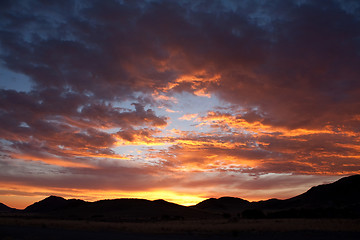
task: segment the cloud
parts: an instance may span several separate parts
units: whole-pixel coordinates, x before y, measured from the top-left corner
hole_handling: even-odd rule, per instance
[[[18,92],[11,90],[1,90],[0,118],[1,132],[2,139],[8,141],[6,153],[16,158],[22,157],[28,159],[37,159],[49,163],[64,165],[67,160],[68,166],[81,164],[76,158],[83,157],[108,158],[124,158],[124,156],[115,153],[111,148],[117,145],[119,136],[128,141],[133,141],[136,135],[152,139],[152,134],[156,134],[157,128],[166,126],[166,118],[157,116],[151,109],[145,110],[144,105],[134,103],[135,110],[117,108],[112,105],[74,93],[63,93],[59,91],[51,90],[35,91],[28,93]],[[114,132],[105,131],[110,129],[117,129]]]
[[[330,175],[344,175],[358,173],[359,163],[359,150],[357,146],[359,139],[358,135],[350,131],[346,132],[327,129],[310,130],[304,129],[290,129],[283,127],[268,125],[261,119],[247,121],[248,112],[238,115],[220,112],[210,112],[205,116],[198,118],[199,125],[204,127],[211,126],[211,131],[202,132],[184,131],[177,131],[177,137],[172,139],[173,146],[165,150],[158,151],[158,154],[152,153],[151,157],[164,159],[171,170],[178,172],[210,172],[215,171],[224,172],[243,173],[254,175],[261,175],[271,173]]]
[[[179,120],[185,120],[189,121],[197,117],[199,115],[196,113],[194,114],[186,114],[179,118]]]
[[[214,94],[225,100],[249,109],[254,108],[264,116],[264,121],[274,125],[290,128],[320,128],[324,126],[356,128],[359,103],[359,73],[356,67],[359,63],[358,48],[357,16],[348,12],[348,4],[332,1],[324,8],[316,2],[299,3],[295,1],[257,4],[239,3],[231,7],[216,1],[208,4],[194,4],[183,2],[140,2],[121,4],[114,1],[103,3],[90,1],[82,4],[49,4],[40,8],[37,16],[32,15],[26,10],[41,5],[36,2],[15,7],[10,4],[5,10],[6,14],[2,34],[2,57],[7,67],[30,76],[38,87],[65,87],[79,93],[87,93],[103,99],[123,99],[134,98],[134,91],[150,94],[154,90],[188,91],[197,94]],[[16,57],[20,54],[24,61],[19,61]],[[44,21],[44,16],[52,16]]]
[[[229,192],[245,186],[231,184],[232,179],[245,180],[252,176],[270,179],[269,174],[286,174],[284,178],[272,179],[272,183],[278,183],[291,174],[304,175],[345,175],[359,173],[360,75],[359,6],[349,1],[330,1],[325,5],[316,1],[185,1],[103,1],[92,0],[72,2],[38,1],[22,2],[2,1],[0,9],[0,61],[3,68],[29,77],[33,87],[28,92],[0,89],[0,145],[2,170],[0,176],[2,182],[61,188],[69,188],[73,182],[78,189],[97,188],[146,190],[156,188],[184,189],[196,182],[200,185],[213,186],[228,186]],[[218,100],[222,106],[208,110],[186,99],[181,99],[182,93],[189,93],[196,97],[207,97]],[[157,113],[158,109],[175,109],[185,115],[175,120]],[[186,102],[199,109],[199,113],[191,114],[175,107],[181,102]],[[196,118],[196,128],[184,130],[176,120],[192,120]],[[272,188],[264,180],[250,185],[252,189],[261,186]],[[125,149],[135,146],[145,154],[139,156]],[[167,135],[167,127],[175,129],[176,135]],[[297,179],[291,186],[304,183]],[[303,182],[321,180],[306,178]]]

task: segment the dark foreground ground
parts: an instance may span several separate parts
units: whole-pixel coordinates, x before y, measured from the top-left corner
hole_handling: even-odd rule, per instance
[[[330,219],[285,219],[277,220],[273,219],[269,220],[240,220],[236,222],[231,222],[224,220],[211,220],[154,222],[138,223],[115,223],[61,220],[31,219],[5,218],[0,218],[0,240],[29,239],[54,239],[77,240],[81,239],[92,240],[100,239],[133,240],[195,240],[202,239],[212,240],[229,239],[258,240],[262,239],[271,240],[280,239],[303,240],[318,239],[316,240],[360,239],[360,220]]]

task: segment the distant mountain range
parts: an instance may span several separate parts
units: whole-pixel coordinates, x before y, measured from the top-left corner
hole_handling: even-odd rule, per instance
[[[292,198],[284,200],[272,199],[264,201],[254,202],[250,202],[239,198],[225,197],[217,199],[208,199],[192,207],[194,208],[214,212],[234,215],[251,218],[264,217],[302,217],[306,218],[317,217],[360,217],[360,175],[352,175],[354,176],[345,177],[333,183],[316,186],[302,194]]]
[[[212,213],[190,208],[162,200],[156,200],[152,201],[143,199],[124,199],[102,200],[94,202],[85,202],[87,201],[73,199],[67,200],[63,198],[55,196],[51,196],[29,206],[23,210],[26,213],[36,215],[45,215],[49,217],[72,219],[85,219],[111,221],[152,220],[201,219],[214,217]]]
[[[93,202],[88,202],[76,199],[71,199],[67,200],[61,197],[53,196],[48,197],[27,207],[23,210],[17,210],[0,203],[0,213],[9,213],[24,214],[28,216],[45,217],[67,219],[87,219],[101,221],[136,221],[159,220],[203,219],[223,217],[232,218],[330,218],[335,217],[356,218],[360,218],[360,175],[353,175],[355,176],[345,177],[333,183],[321,185],[314,187],[302,194],[292,198],[284,200],[272,199],[264,201],[252,202],[239,198],[230,197],[212,198],[203,201],[191,207],[187,207],[162,200],[157,200],[153,201],[141,199],[124,199],[104,200]]]

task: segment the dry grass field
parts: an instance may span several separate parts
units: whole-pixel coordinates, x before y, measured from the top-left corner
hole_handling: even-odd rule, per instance
[[[4,217],[0,219],[0,239],[59,239],[63,238],[70,239],[173,239],[263,239],[323,239],[360,239],[360,219],[278,219],[244,220],[233,221],[225,220],[169,221],[147,222],[101,222],[47,219],[6,218]]]
[[[248,219],[243,219],[235,221],[223,220],[207,220],[167,221],[145,222],[101,222],[77,220],[36,219],[8,218],[0,218],[0,226],[30,226],[37,227],[75,230],[88,230],[92,231],[101,230],[107,230],[144,233],[175,233],[192,232],[210,234],[225,233],[235,231],[280,231],[284,232],[289,231],[327,231],[332,232],[341,231],[360,232],[360,219],[260,219],[256,220]]]

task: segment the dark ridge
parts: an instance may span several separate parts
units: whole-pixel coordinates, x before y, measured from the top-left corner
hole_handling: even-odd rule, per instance
[[[335,182],[327,184],[323,184],[318,186],[313,187],[304,193],[294,197],[284,200],[273,199],[251,203],[255,206],[263,208],[287,208],[294,207],[292,208],[319,207],[343,207],[351,205],[356,205],[360,203],[360,175],[355,175],[351,176],[342,178]]]
[[[302,194],[287,200],[289,202],[298,202],[304,205],[315,206],[320,206],[337,207],[355,204],[359,204],[360,198],[360,175],[352,175],[354,176],[345,177],[333,183],[320,185],[313,187],[306,192]]]
[[[212,216],[204,212],[193,209],[173,203],[168,202],[163,200],[157,200],[153,201],[142,199],[115,199],[113,200],[103,200],[88,204],[81,210],[86,210],[86,212],[99,217],[104,216],[105,219],[118,220],[122,220],[126,219],[130,220],[134,219],[141,220],[147,220],[151,219],[155,220],[172,219],[190,219],[207,218]],[[91,217],[88,214],[87,217]]]
[[[166,207],[165,206],[169,208],[180,209],[187,208],[189,207],[185,207],[185,206],[170,202],[167,201],[162,199],[157,199],[159,200],[154,200],[152,201],[155,206],[162,206]]]
[[[217,199],[211,198],[203,201],[192,207],[194,208],[204,210],[211,212],[227,214],[233,216],[241,216],[247,218],[282,217],[299,218],[320,217],[360,217],[360,175],[345,177],[333,183],[320,185],[313,187],[304,193],[289,199],[284,200],[272,199],[256,202],[251,202],[238,198],[225,197]]]
[[[99,221],[137,221],[160,220],[171,220],[194,219],[202,219],[214,217],[214,214],[205,212],[162,200],[157,200],[153,201],[142,199],[124,199],[102,200],[94,202],[87,202],[79,200],[66,200],[60,197],[52,196],[33,204],[26,208],[24,212],[35,213],[39,216],[66,219],[83,219]]]
[[[9,207],[6,205],[2,203],[0,203],[0,213],[9,213],[13,212],[18,210],[10,207]]]
[[[304,193],[289,199],[283,200],[269,201],[271,200],[258,202],[253,204],[253,208],[265,212],[269,217],[280,218],[296,217],[297,218],[360,218],[360,175],[352,175],[354,176],[345,177],[333,183],[320,185],[313,187]]]
[[[81,200],[73,199],[67,200],[61,197],[55,196],[50,196],[46,198],[29,206],[24,209],[25,212],[39,212],[37,213],[45,212],[49,212],[58,210],[63,209],[75,207],[85,203],[85,201]]]
[[[230,197],[222,197],[217,199],[213,198],[207,199],[193,206],[193,208],[198,209],[209,211],[217,212],[220,213],[224,213],[238,211],[243,210],[247,206],[249,205],[249,201],[240,198]]]

